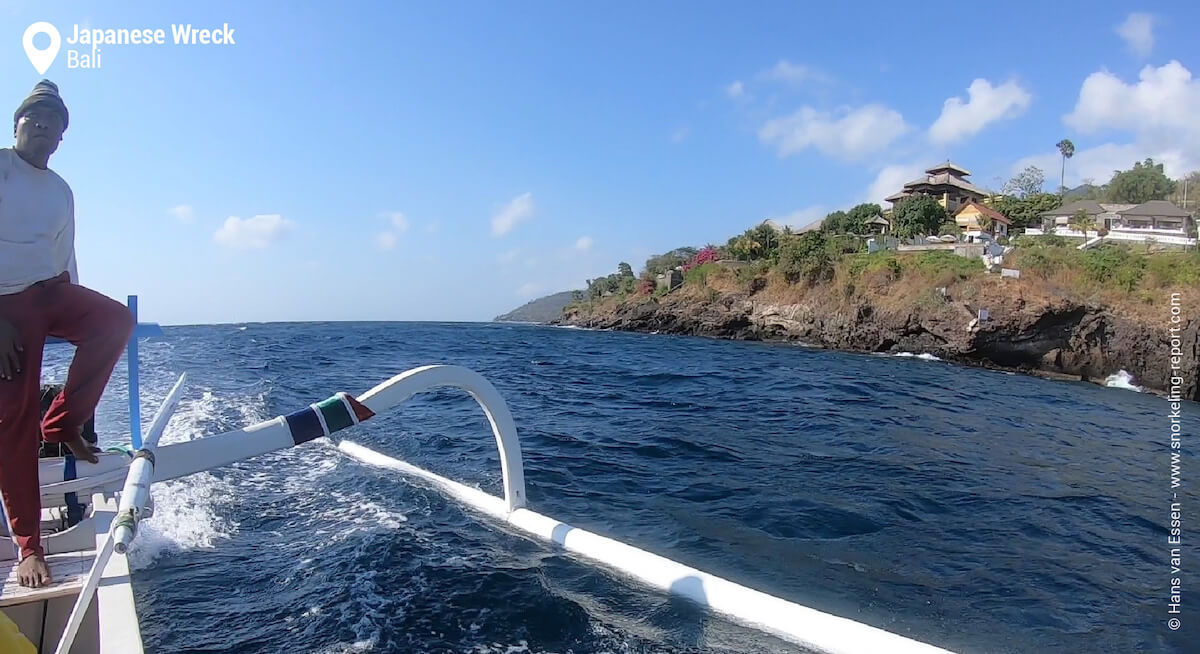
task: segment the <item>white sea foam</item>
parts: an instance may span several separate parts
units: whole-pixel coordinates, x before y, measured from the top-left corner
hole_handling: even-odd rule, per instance
[[[1133,383],[1133,377],[1126,370],[1120,370],[1118,373],[1108,376],[1105,382],[1105,387],[1124,389],[1142,393],[1143,389]]]
[[[146,569],[164,555],[175,552],[215,547],[219,541],[229,538],[237,528],[237,524],[223,517],[218,506],[234,496],[233,487],[224,479],[208,472],[201,472],[184,478],[155,484],[151,490],[155,505],[154,515],[140,524],[138,535],[129,552],[130,565],[135,570]],[[220,402],[211,390],[202,390],[199,397],[184,395],[163,436],[162,444],[181,442],[215,433],[220,422]]]
[[[924,353],[900,352],[893,355],[897,357],[912,358],[928,361],[940,361],[942,360],[938,357],[929,353]]]

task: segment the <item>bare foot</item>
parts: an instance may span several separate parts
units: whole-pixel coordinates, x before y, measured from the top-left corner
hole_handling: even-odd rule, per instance
[[[91,463],[98,463],[99,459],[91,449],[90,445],[83,439],[82,435],[77,435],[72,439],[64,443],[71,451],[77,459]]]
[[[18,576],[20,585],[26,587],[31,587],[35,588],[48,586],[52,580],[50,572],[46,563],[42,555],[31,555],[22,560],[18,567]]]

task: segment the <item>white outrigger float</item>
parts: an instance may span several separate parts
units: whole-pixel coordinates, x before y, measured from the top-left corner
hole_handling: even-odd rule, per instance
[[[131,453],[104,453],[97,464],[80,463],[67,457],[40,461],[43,513],[44,545],[55,582],[48,588],[30,589],[17,586],[14,547],[0,548],[8,574],[0,600],[0,608],[41,654],[140,654],[144,650],[125,554],[136,537],[139,522],[152,514],[151,483],[178,478],[322,438],[401,404],[417,393],[440,387],[456,387],[472,395],[487,416],[499,450],[504,498],[491,495],[343,439],[337,448],[362,463],[395,471],[423,481],[475,511],[573,553],[586,562],[599,565],[664,592],[678,595],[737,623],[769,633],[811,651],[832,654],[952,654],[947,650],[777,598],[623,543],[575,527],[527,509],[521,450],[512,416],[499,392],[483,376],[462,367],[435,365],[411,369],[384,382],[356,398],[342,392],[293,413],[219,435],[157,447],[178,401],[187,375],[181,376],[162,404],[143,440],[140,431],[137,338],[160,333],[155,324],[140,324],[135,331],[128,351]],[[67,507],[87,492],[92,498],[81,521],[59,532]],[[130,306],[136,318],[136,297],[130,296]]]

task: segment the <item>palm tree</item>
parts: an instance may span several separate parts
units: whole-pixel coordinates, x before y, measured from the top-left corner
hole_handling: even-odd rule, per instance
[[[1060,195],[1065,194],[1065,162],[1075,154],[1075,145],[1068,139],[1063,139],[1055,145],[1059,150],[1062,157],[1062,167],[1060,179]]]
[[[986,214],[980,213],[976,219],[981,232],[984,233],[993,234],[993,230],[995,225],[993,217]]]
[[[1087,239],[1087,232],[1095,228],[1095,222],[1093,217],[1087,214],[1085,210],[1081,209],[1074,214],[1070,220],[1069,225],[1072,229],[1081,232]]]

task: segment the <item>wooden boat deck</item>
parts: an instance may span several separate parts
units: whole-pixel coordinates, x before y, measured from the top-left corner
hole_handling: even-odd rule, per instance
[[[0,596],[0,608],[78,594],[95,559],[95,551],[82,551],[47,555],[47,561],[53,580],[52,585],[42,588],[29,588],[20,586],[17,575],[18,561],[14,559],[10,560],[0,561],[0,574],[4,574],[4,586]]]

